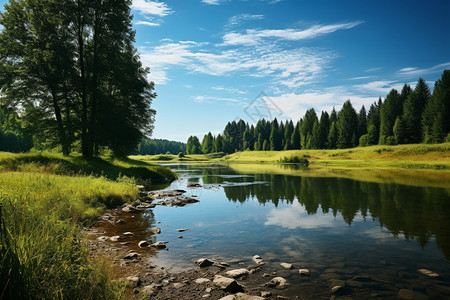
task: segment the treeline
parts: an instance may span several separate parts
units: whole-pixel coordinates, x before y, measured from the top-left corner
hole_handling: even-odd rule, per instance
[[[41,147],[60,148],[65,155],[73,151],[79,151],[88,158],[99,154],[99,150],[108,148],[117,156],[127,155],[136,148],[143,137],[151,135],[155,111],[150,108],[152,99],[157,95],[153,92],[153,83],[146,80],[150,70],[143,67],[136,49],[133,44],[136,32],[132,29],[131,0],[107,0],[103,1],[83,0],[60,0],[48,1],[30,0],[24,1],[10,0],[0,15],[0,23],[3,27],[0,33],[0,106],[11,115],[20,116],[24,131],[32,138],[33,146],[37,148]],[[7,132],[8,139],[12,139],[12,134]],[[7,144],[15,144],[9,140]]]
[[[450,70],[444,70],[441,79],[436,81],[432,95],[424,79],[420,78],[414,90],[406,83],[400,92],[394,89],[389,92],[384,101],[380,98],[377,102],[373,103],[368,110],[363,106],[357,113],[348,99],[338,113],[333,107],[332,113],[322,112],[319,118],[314,109],[309,109],[301,119],[295,123],[291,120],[285,122],[259,120],[256,125],[250,125],[242,120],[229,122],[222,133],[214,137],[210,132],[204,136],[201,144],[197,137],[193,136],[189,137],[186,150],[188,154],[194,154],[218,152],[232,153],[238,151],[250,150],[263,151],[275,150],[352,148],[357,146],[406,144],[411,143],[441,143],[445,141],[450,141]]]
[[[0,108],[0,151],[15,152],[24,152],[29,150],[32,146],[32,140],[30,136],[26,134],[21,121],[18,115],[13,113],[6,113]]]
[[[144,155],[166,154],[167,153],[173,154],[186,153],[186,144],[181,142],[165,140],[166,139],[150,139],[146,138],[141,141],[138,147],[137,154]]]

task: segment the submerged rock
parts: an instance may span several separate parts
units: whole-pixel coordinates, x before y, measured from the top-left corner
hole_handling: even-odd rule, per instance
[[[152,227],[147,230],[151,233],[155,234],[159,234],[161,233],[161,229],[157,227]]]
[[[195,283],[200,284],[208,283],[212,281],[211,280],[207,278],[199,278],[195,280]]]
[[[288,269],[292,269],[293,267],[293,265],[292,264],[283,262],[284,263],[280,263],[280,267],[281,266],[284,268]]]
[[[201,202],[198,200],[193,198],[187,197],[177,197],[173,199],[169,199],[162,201],[157,202],[155,205],[167,206],[168,207],[182,207],[188,204],[196,203]]]
[[[218,300],[263,300],[264,298],[259,296],[255,296],[242,293],[238,293],[234,295],[229,295],[221,298]]]
[[[125,236],[131,236],[135,235],[131,232],[126,232],[122,234]]]
[[[215,275],[213,282],[216,286],[225,291],[228,292],[232,293],[243,292],[243,288],[236,280],[219,275]]]
[[[256,255],[254,256],[253,256],[252,260],[257,264],[263,264],[264,262],[262,258],[260,257],[262,256]]]
[[[282,277],[275,277],[267,283],[266,282],[266,286],[271,287],[279,288],[280,289],[284,288],[288,285],[286,279],[285,279]]]
[[[249,270],[242,268],[240,269],[238,269],[227,271],[226,274],[231,277],[236,278],[244,276],[249,275]]]
[[[138,245],[140,248],[147,247],[151,244],[147,241],[143,240],[144,241],[140,241],[138,244]]]
[[[185,193],[187,191],[183,190],[172,190],[170,191],[153,191],[148,193],[148,197],[149,196],[153,198],[158,199],[169,197],[174,197],[179,196]]]
[[[206,258],[201,258],[194,262],[200,267],[201,267],[201,268],[210,266],[214,264],[214,262]]]
[[[202,187],[202,185],[198,183],[188,183],[187,186],[189,188],[193,188]]]
[[[418,273],[419,272],[424,275],[430,277],[439,277],[439,274],[436,273],[432,271],[425,269],[418,269]]]
[[[149,246],[159,249],[163,249],[167,248],[166,243],[168,242],[157,242],[152,244]]]
[[[426,300],[430,299],[430,297],[421,293],[406,289],[402,289],[398,292],[397,299],[401,299],[410,300],[408,299],[415,300]]]
[[[122,258],[125,260],[139,259],[140,257],[141,256],[137,253],[135,252],[131,252],[129,253]]]
[[[310,276],[310,272],[309,269],[299,269],[299,274],[302,275],[306,276]]]

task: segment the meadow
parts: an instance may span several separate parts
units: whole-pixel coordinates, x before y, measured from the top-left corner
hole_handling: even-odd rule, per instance
[[[124,283],[115,280],[107,262],[90,258],[85,238],[82,233],[84,227],[93,224],[105,210],[136,200],[138,193],[137,183],[142,182],[149,184],[166,182],[174,179],[175,175],[167,168],[128,159],[124,160],[114,160],[98,159],[88,161],[76,156],[64,157],[58,154],[44,153],[32,153],[22,154],[0,153],[0,201],[2,205],[0,220],[0,259],[2,263],[0,271],[0,299],[28,299],[32,298],[49,299],[119,299],[123,297]]]

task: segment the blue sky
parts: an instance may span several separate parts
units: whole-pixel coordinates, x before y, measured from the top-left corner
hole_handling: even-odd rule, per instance
[[[150,80],[154,81],[158,96],[152,104],[157,113],[153,137],[184,141],[192,134],[202,137],[208,130],[216,134],[222,131],[227,122],[241,118],[251,123],[260,116],[299,120],[308,108],[314,107],[318,113],[323,110],[339,109],[348,98],[358,111],[363,104],[367,107],[379,97],[385,97],[391,88],[400,88],[405,83],[413,84],[422,76],[432,87],[444,69],[450,69],[450,27],[447,20],[450,15],[450,1],[386,1],[382,0],[354,1],[252,0],[169,0],[163,1],[133,0],[134,27],[136,31],[136,44],[144,64],[151,69]]]

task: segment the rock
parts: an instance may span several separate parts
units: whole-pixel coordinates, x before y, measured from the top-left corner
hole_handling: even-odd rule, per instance
[[[407,299],[422,300],[426,300],[430,297],[421,293],[406,289],[402,289],[398,292],[397,297],[397,299]]]
[[[282,277],[275,277],[267,283],[266,282],[266,286],[271,287],[273,287],[281,289],[285,288],[288,285],[286,280]]]
[[[112,220],[113,218],[114,217],[110,214],[107,213],[101,216],[101,220],[106,221]]]
[[[250,295],[242,293],[238,293],[234,295],[229,295],[221,298],[218,300],[263,300],[264,298],[257,296]]]
[[[171,191],[153,191],[148,193],[148,197],[149,196],[153,198],[158,199],[169,197],[174,197],[179,196],[186,192],[187,191],[181,190],[173,190]]]
[[[139,247],[141,248],[150,246],[150,243],[144,240],[142,242],[141,240],[138,244]]]
[[[137,188],[141,191],[143,191],[145,187],[142,185],[136,185],[136,189]]]
[[[189,229],[177,229],[178,232],[184,232],[188,230]]]
[[[342,280],[337,279],[334,279],[330,280],[330,285],[331,287],[338,286],[344,287],[346,284],[346,282]]]
[[[201,201],[188,197],[177,197],[173,199],[169,199],[162,201],[157,202],[156,205],[158,205],[170,207],[182,207],[188,204],[197,203]]]
[[[424,275],[430,277],[439,277],[439,274],[436,273],[432,271],[425,269],[418,269],[418,273],[419,272]]]
[[[135,207],[137,208],[135,209],[139,209],[141,210],[149,208],[154,208],[155,206],[154,204],[148,203],[141,203]]]
[[[172,286],[177,289],[178,289],[184,286],[184,284],[182,283],[173,283]]]
[[[184,236],[179,236],[176,238],[182,239],[183,237]]]
[[[122,234],[125,236],[131,236],[135,235],[131,232],[126,232]]]
[[[141,285],[141,281],[139,277],[135,276],[130,276],[125,279],[135,286],[139,286]]]
[[[150,245],[152,247],[159,249],[163,249],[167,248],[166,243],[168,242],[163,242],[159,241],[161,242],[157,242]]]
[[[202,187],[202,185],[198,183],[188,183],[187,186],[189,188],[193,188]]]
[[[105,236],[101,236],[96,239],[99,241],[104,242],[110,239],[108,238],[110,237]]]
[[[262,258],[260,257],[262,256],[256,255],[254,256],[253,256],[252,260],[257,264],[263,264],[264,262]]]
[[[214,264],[214,262],[206,258],[200,258],[202,259],[198,259],[195,263],[201,267],[206,267],[210,266]]]
[[[161,233],[161,229],[157,227],[152,227],[148,229],[149,232],[155,234],[159,234]]]
[[[231,266],[230,265],[224,262],[214,262],[213,265],[219,268],[224,269],[227,267]]]
[[[203,284],[206,283],[211,282],[211,280],[207,278],[199,278],[195,280],[195,283],[199,284]]]
[[[243,292],[243,288],[236,280],[222,276],[219,275],[215,275],[213,282],[216,286],[225,291],[228,292],[232,293]]]
[[[152,285],[148,285],[144,287],[143,286],[142,292],[143,292],[148,296],[153,296],[157,294],[157,291],[158,287],[154,284],[150,284]]]
[[[211,293],[212,292],[212,288],[208,288],[206,289],[205,290],[206,293]]]
[[[262,291],[261,293],[261,297],[266,298],[268,298],[272,296],[272,293],[267,291]]]
[[[237,269],[228,271],[227,270],[226,275],[230,276],[234,278],[236,278],[248,275],[249,273],[250,272],[246,269],[242,268],[241,269]]]
[[[113,236],[108,239],[113,242],[118,242],[120,240],[120,236]]]
[[[333,295],[334,294],[338,292],[338,291],[342,289],[342,286],[338,285],[334,286],[333,286],[330,291]]]
[[[284,268],[288,269],[292,269],[293,267],[293,265],[292,264],[283,262],[284,263],[280,263],[280,267],[281,266]]]
[[[207,294],[205,294],[201,297],[204,298],[209,298],[211,296],[208,292]]]
[[[139,259],[140,257],[141,256],[137,253],[135,252],[131,252],[129,253],[123,257],[123,259],[128,260],[135,259]]]
[[[137,212],[138,210],[133,206],[129,204],[126,204],[122,209],[123,212]]]
[[[310,276],[310,272],[309,269],[299,269],[299,274],[302,275],[306,276]]]
[[[120,219],[116,221],[115,224],[123,224],[124,222],[124,220],[122,219]]]

